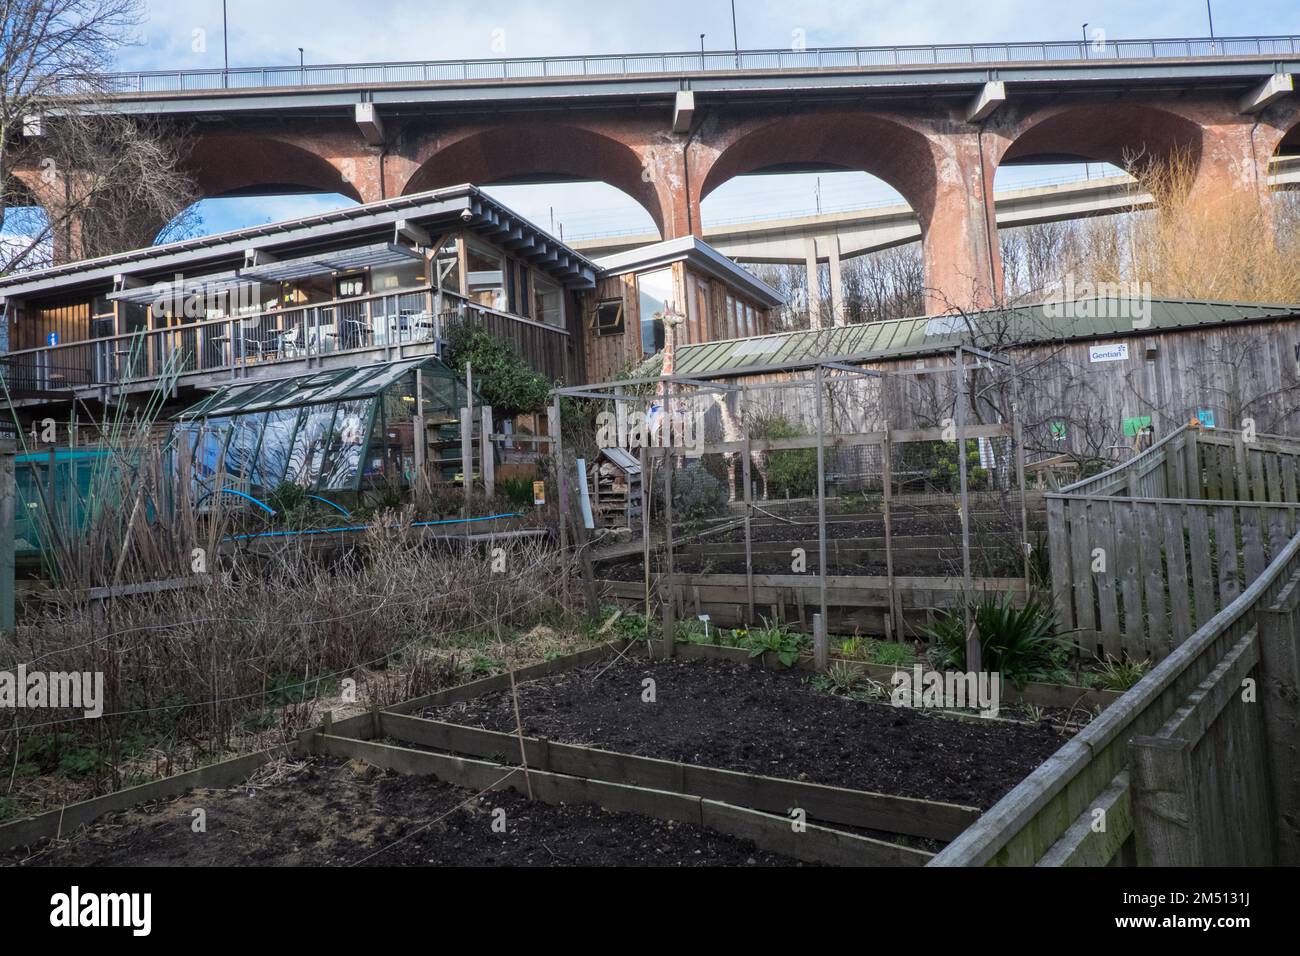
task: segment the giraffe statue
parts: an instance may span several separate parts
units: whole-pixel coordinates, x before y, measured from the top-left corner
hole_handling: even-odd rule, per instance
[[[673,445],[673,418],[667,407],[667,391],[665,379],[672,376],[674,371],[676,329],[685,319],[665,301],[663,311],[654,314],[654,318],[661,321],[664,327],[665,343],[663,349],[663,361],[660,379],[656,386],[656,396],[662,416],[662,425],[665,429],[665,445],[669,446]]]
[[[725,443],[741,442],[745,441],[745,431],[741,423],[728,407],[728,392],[715,392],[712,397],[719,409],[723,431],[723,439]],[[768,500],[768,485],[766,459],[761,452],[751,450],[750,455],[751,465],[761,480],[762,490],[761,500]],[[742,452],[727,454],[728,480],[728,501],[736,500],[736,471]]]

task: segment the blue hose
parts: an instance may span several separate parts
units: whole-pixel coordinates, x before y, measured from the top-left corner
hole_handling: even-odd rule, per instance
[[[213,494],[222,493],[232,494],[245,499],[255,504],[273,516],[277,514],[273,509],[260,500],[248,494],[234,489],[227,488],[223,488],[216,491],[207,492],[196,501],[195,505],[196,507]]]

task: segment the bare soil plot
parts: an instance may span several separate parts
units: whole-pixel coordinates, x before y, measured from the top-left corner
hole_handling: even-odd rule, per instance
[[[228,790],[193,790],[175,800],[146,805],[112,816],[63,842],[8,853],[0,862],[9,865],[62,866],[412,866],[435,865],[478,866],[684,866],[803,865],[738,839],[685,823],[668,822],[630,813],[612,813],[591,805],[547,805],[504,790],[481,795],[427,778],[381,771],[352,762],[318,756],[290,769],[269,767],[271,783]],[[191,831],[196,808],[206,812],[206,833]],[[505,809],[505,833],[493,832],[493,810]]]
[[[771,670],[715,661],[651,661],[626,656],[613,664],[601,663],[520,684],[519,697],[524,733],[562,742],[744,772],[985,808],[991,806],[1068,739],[1053,726],[963,718],[864,702],[829,694],[807,684],[807,673]],[[422,714],[434,719],[502,731],[514,731],[515,719],[510,692],[502,690],[464,702],[427,709]],[[646,677],[654,681],[655,703],[642,702]]]

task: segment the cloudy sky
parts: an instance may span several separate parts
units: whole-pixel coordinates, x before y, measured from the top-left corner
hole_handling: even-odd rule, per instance
[[[545,3],[501,2],[446,3],[435,0],[227,0],[230,66],[296,65],[300,46],[307,63],[351,62],[698,50],[701,32],[709,49],[732,48],[731,0],[549,0]],[[797,34],[811,47],[1067,39],[1079,38],[1084,21],[1110,38],[1205,36],[1208,32],[1206,0],[1086,0],[1076,3],[1005,0],[735,0],[738,38],[741,48],[788,48]],[[831,174],[741,177],[723,186],[704,203],[706,223],[852,208],[897,199],[892,189],[860,172]],[[222,0],[146,0],[148,16],[135,45],[123,50],[119,61],[123,70],[158,70],[221,67],[223,55]],[[651,229],[649,218],[631,199],[603,184],[503,187],[492,190],[506,203],[548,227],[553,219],[567,238]],[[280,219],[348,202],[337,195],[210,200],[201,205],[205,233]],[[1217,0],[1213,5],[1215,35],[1300,34],[1300,4],[1293,0]],[[1095,165],[1084,167],[1026,167],[1000,172],[997,188],[1111,171]]]

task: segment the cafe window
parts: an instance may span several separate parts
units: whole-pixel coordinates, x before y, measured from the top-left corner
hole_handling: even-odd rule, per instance
[[[521,264],[519,267],[519,283],[520,315],[526,318],[531,317],[532,313],[531,302],[531,298],[529,290],[529,268]]]
[[[341,299],[358,297],[365,294],[365,274],[356,274],[337,277],[335,281],[335,297]]]
[[[671,267],[637,275],[642,350],[644,355],[651,355],[662,349],[665,341],[663,321],[654,316],[674,309],[673,281]]]
[[[557,285],[543,279],[539,276],[534,276],[533,282],[534,292],[534,320],[545,324],[562,327],[565,323],[563,318],[562,289]]]
[[[598,336],[622,335],[624,330],[623,304],[621,300],[611,300],[599,303],[595,315],[595,331]]]
[[[504,312],[507,308],[505,281],[505,263],[501,252],[472,243],[467,248],[468,293],[470,298],[480,304]]]
[[[460,277],[459,242],[455,236],[451,236],[443,242],[435,256],[435,270],[436,284],[439,289],[459,294],[461,290]]]

